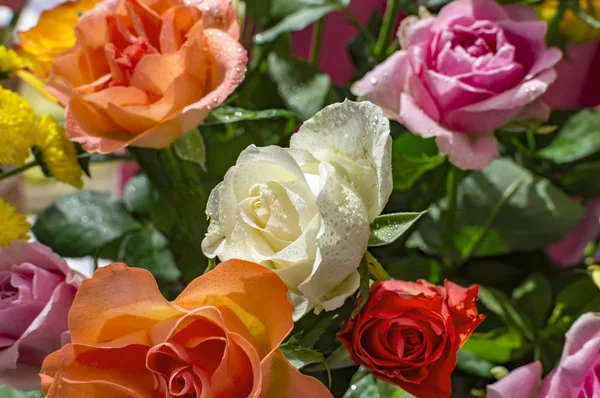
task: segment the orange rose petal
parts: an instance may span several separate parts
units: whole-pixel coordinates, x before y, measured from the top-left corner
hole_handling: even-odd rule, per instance
[[[123,0],[123,3],[127,11],[127,13],[131,21],[136,36],[143,38],[156,48],[159,47],[158,39],[162,22],[160,16],[148,7],[141,1],[132,0]]]
[[[151,273],[143,269],[129,268],[124,264],[116,263],[97,270],[92,278],[84,281],[79,289],[69,314],[69,327],[73,343],[84,344],[97,344],[116,339],[141,330],[149,329],[158,322],[181,314],[182,312],[165,300],[161,294]]]
[[[264,379],[264,385],[263,394],[260,395],[261,398],[304,398],[308,397],[313,398],[332,398],[333,396],[326,386],[316,379],[302,374],[294,367],[290,364],[279,348],[267,358],[262,363],[263,374],[270,376]],[[259,397],[258,395],[252,397]]]
[[[75,397],[79,396],[94,397],[119,397],[124,396],[140,398],[153,396],[153,386],[152,375],[146,368],[146,355],[148,350],[148,346],[132,344],[117,348],[109,347],[100,347],[75,344],[69,344],[47,357],[42,366],[41,372],[42,388],[47,397]]]
[[[230,4],[231,0],[191,0],[189,5],[199,7],[203,12],[203,21],[206,28],[215,28],[227,32],[227,34],[235,40],[239,40],[240,32],[239,23],[235,12]]]
[[[190,32],[195,23],[201,19],[202,15],[201,11],[194,7],[180,6],[182,7],[175,7],[167,11],[163,21],[160,36],[160,51],[164,54],[174,53],[179,51],[186,39],[186,35]]]
[[[231,310],[244,322],[262,349],[263,356],[275,349],[293,328],[292,314],[293,308],[287,297],[287,287],[275,273],[258,264],[235,259],[223,262],[212,271],[192,281],[173,303],[184,308],[191,310],[207,305],[212,305],[218,307],[222,304],[227,306]]]
[[[251,392],[259,392],[262,384],[260,377],[261,371],[261,362],[257,352],[257,347],[251,343],[253,337],[247,334],[246,326],[238,320],[236,324],[232,319],[225,320],[228,308],[203,307],[193,312],[184,316],[174,329],[175,334],[171,335],[168,339],[186,347],[186,350],[196,363],[203,364],[205,368],[214,370],[211,380],[211,386],[215,396],[251,396]],[[224,352],[220,351],[215,339],[226,339],[226,348]],[[218,363],[211,365],[205,362],[217,359]],[[211,353],[211,345],[216,351]],[[251,337],[249,341],[246,336]]]

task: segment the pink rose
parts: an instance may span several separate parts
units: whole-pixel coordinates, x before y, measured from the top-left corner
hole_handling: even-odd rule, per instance
[[[548,246],[547,251],[548,255],[557,263],[563,267],[569,267],[579,264],[583,258],[587,247],[589,243],[595,241],[600,235],[600,198],[598,199],[590,200],[587,205],[587,212],[585,217],[578,226],[560,241]],[[600,247],[594,254],[595,261],[600,261]]]
[[[572,326],[566,336],[566,341],[560,363],[543,381],[536,395],[534,395],[542,374],[542,368],[540,362],[535,362],[517,369],[504,378],[488,387],[487,398],[528,398],[532,396],[539,398],[582,398],[586,397],[595,398],[600,396],[600,313],[587,313],[579,318]]]
[[[439,149],[448,155],[451,162],[462,169],[482,169],[498,156],[498,144],[492,133],[495,129],[516,118],[546,118],[550,110],[539,99],[556,77],[553,67],[561,58],[561,52],[556,48],[547,49],[545,45],[546,23],[539,20],[534,11],[523,5],[500,6],[494,0],[457,0],[443,7],[439,14],[419,20],[414,17],[405,19],[399,30],[399,37],[403,50],[397,52],[351,87],[354,94],[380,105],[390,117],[398,120],[414,133],[423,137],[436,137]]]
[[[11,246],[0,249],[0,384],[6,384],[18,389],[27,390],[40,389],[40,378],[38,374],[44,358],[49,354],[61,348],[62,334],[68,330],[67,316],[79,285],[83,279],[82,275],[70,269],[66,262],[55,254],[48,248],[38,243],[15,241]]]

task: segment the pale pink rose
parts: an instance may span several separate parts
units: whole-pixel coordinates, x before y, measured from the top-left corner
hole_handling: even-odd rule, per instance
[[[66,262],[55,254],[47,247],[38,243],[15,241],[11,246],[0,249],[0,385],[5,384],[21,390],[33,390],[40,389],[39,371],[44,358],[49,354],[61,348],[63,335],[68,330],[67,317],[78,287],[84,277],[80,274],[70,269]]]
[[[414,17],[405,19],[401,25],[399,35],[402,50],[397,52],[369,73],[352,87],[352,93],[380,105],[390,117],[398,120],[414,133],[423,137],[436,137],[439,149],[448,155],[451,162],[462,169],[482,169],[498,156],[498,145],[493,133],[495,129],[516,118],[546,119],[550,110],[539,99],[556,77],[553,67],[561,58],[562,54],[557,48],[546,48],[545,37],[547,26],[531,9],[523,5],[500,6],[494,0],[457,0],[443,7],[438,15],[418,20]]]
[[[589,200],[587,207],[587,212],[585,217],[578,226],[560,241],[547,247],[547,253],[555,262],[564,267],[574,266],[580,263],[584,256],[587,247],[589,243],[596,240],[600,235],[600,199]],[[600,261],[600,247],[594,255],[595,261]]]
[[[501,380],[489,386],[487,390],[487,398],[593,398],[600,397],[600,313],[587,313],[580,317],[572,326],[566,336],[566,341],[559,365],[539,384],[542,373],[541,363],[536,362],[520,367]]]

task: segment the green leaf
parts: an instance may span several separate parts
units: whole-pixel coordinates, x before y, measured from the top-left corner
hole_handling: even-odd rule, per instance
[[[397,213],[381,215],[376,218],[370,225],[370,229],[369,246],[381,246],[389,244],[395,241],[408,231],[427,211],[417,213]]]
[[[348,391],[344,394],[343,398],[380,398],[376,380],[372,375],[368,375],[363,377],[351,385]]]
[[[514,353],[522,347],[522,340],[520,332],[513,328],[498,328],[486,333],[480,333],[476,332],[472,334],[461,349],[473,354],[477,357],[484,360],[499,363],[505,363],[510,361],[513,357]]]
[[[65,257],[82,257],[94,254],[96,250],[130,231],[140,229],[141,225],[127,212],[121,202],[109,195],[90,191],[79,191],[61,198],[38,216],[32,230],[38,240],[51,248],[58,254]]]
[[[587,198],[595,198],[600,197],[600,175],[600,162],[587,162],[568,169],[560,180],[563,185],[570,193]]]
[[[600,312],[600,296],[598,288],[590,277],[586,276],[562,289],[557,296],[555,304],[550,318],[548,322],[548,334],[562,336],[569,329],[573,322],[586,312]]]
[[[257,111],[234,107],[226,106],[221,106],[211,112],[209,118],[203,122],[203,125],[214,125],[234,123],[242,121],[251,121],[271,119],[281,118],[288,119],[294,119],[297,117],[294,113],[284,109],[269,109]]]
[[[300,369],[308,365],[318,363],[326,363],[324,356],[321,352],[303,347],[298,345],[282,344],[280,348],[288,360],[295,368]]]
[[[528,339],[533,340],[534,336],[530,326],[524,321],[522,314],[516,310],[502,291],[492,288],[488,288],[481,286],[480,289],[479,298],[482,304],[488,309],[499,316],[503,320],[505,324],[522,332]]]
[[[434,169],[441,165],[445,162],[446,156],[444,155],[438,155],[430,157],[425,156],[421,158],[413,158],[400,155],[396,155],[393,159],[394,179],[393,177],[394,182],[393,186],[396,191],[404,191],[408,190],[425,174],[429,171]]]
[[[144,268],[151,272],[160,282],[171,283],[177,280],[181,277],[181,273],[177,266],[169,249],[168,242],[164,236],[159,232],[151,229],[142,229],[125,236],[120,246],[118,260],[127,264],[132,267]]]
[[[439,154],[434,138],[424,139],[413,134],[407,132],[396,138],[393,143],[392,158],[394,173],[394,189],[401,191],[409,190],[425,173],[443,164],[446,158],[444,154]]]
[[[592,109],[585,109],[572,116],[564,125],[554,140],[550,145],[539,152],[539,156],[553,161],[556,163],[567,163],[581,159],[593,154],[600,149],[600,106]]]
[[[206,171],[206,148],[204,140],[201,134],[198,130],[193,130],[180,137],[174,144],[174,148],[175,152],[180,159],[196,163],[201,167],[203,171]]]
[[[552,308],[553,300],[553,291],[550,282],[546,277],[539,273],[534,273],[511,293],[515,304],[516,309],[528,319],[529,319],[535,329],[539,329],[544,326]]]
[[[455,240],[455,244],[461,244],[454,249],[459,253],[466,253],[473,249],[475,256],[499,255],[516,251],[528,251],[542,249],[561,238],[576,227],[585,214],[585,209],[568,195],[551,184],[549,180],[535,175],[508,159],[499,159],[483,170],[472,173],[461,182],[459,187],[456,220],[456,232],[459,236],[466,235],[470,239],[460,238]],[[431,206],[430,211],[424,218],[407,244],[412,247],[417,247],[429,253],[438,253],[442,245],[442,222],[446,206],[445,198]],[[471,228],[467,233],[460,230]]]
[[[263,44],[271,42],[284,33],[300,31],[308,26],[324,17],[326,15],[337,9],[335,5],[328,4],[330,5],[325,5],[303,8],[288,16],[271,28],[255,35],[254,40],[255,44]]]
[[[44,394],[40,391],[31,391],[27,392],[14,389],[8,386],[0,386],[0,397],[5,398],[43,398]]]
[[[330,386],[331,386],[332,379],[330,370],[327,366],[324,355],[318,351],[306,348],[297,344],[293,344],[289,341],[279,346],[287,360],[297,369],[301,369],[306,366],[311,364],[320,363],[324,364],[327,372]]]
[[[344,345],[339,345],[326,359],[326,363],[312,366],[306,369],[308,371],[313,372],[325,370],[328,368],[331,370],[343,369],[346,368],[356,366],[349,353]]]
[[[123,202],[128,211],[132,213],[145,215],[149,214],[151,206],[156,194],[151,185],[146,175],[141,174],[135,176],[128,181],[123,191]]]
[[[360,280],[359,293],[356,306],[351,315],[353,317],[357,315],[365,304],[367,303],[369,295],[369,287],[370,273],[367,259],[364,255],[360,263],[358,270],[360,276]]]
[[[380,398],[416,398],[412,395],[402,389],[401,387],[387,383],[379,379],[378,378],[376,382]]]
[[[316,67],[298,58],[283,58],[272,52],[268,57],[269,74],[277,86],[278,92],[286,104],[286,106],[295,112],[302,120],[306,120],[312,117],[324,107],[327,97],[331,88],[331,81],[328,75],[319,71]]]
[[[491,371],[496,365],[486,360],[480,358],[472,352],[462,349],[458,351],[456,367],[462,371],[467,373],[481,377],[488,378],[493,378]]]
[[[406,281],[416,281],[420,279],[424,279],[433,283],[437,283],[441,282],[441,270],[442,266],[440,262],[435,259],[426,257],[418,254],[412,254],[408,255],[400,256],[387,267],[388,272],[394,279]]]

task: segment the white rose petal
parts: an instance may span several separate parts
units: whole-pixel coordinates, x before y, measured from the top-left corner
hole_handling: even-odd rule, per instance
[[[285,149],[273,146],[261,148],[251,146],[241,153],[236,163],[210,195],[206,212],[211,221],[207,235],[202,244],[205,254],[213,259],[216,255],[222,261],[234,258],[257,262],[271,269],[278,274],[290,289],[290,296],[299,307],[297,313],[303,313],[311,308],[332,310],[342,305],[346,298],[357,290],[359,283],[357,268],[367,248],[370,222],[381,212],[391,192],[391,139],[389,135],[389,125],[381,110],[370,103],[355,103],[347,101],[342,104],[332,105],[307,122],[293,138],[291,148]]]
[[[369,221],[373,221],[382,211],[393,189],[391,162],[392,140],[390,134],[389,122],[379,107],[369,102],[354,102],[346,100],[342,103],[331,105],[303,124],[297,133],[292,136],[290,144],[291,149],[303,149],[311,153],[317,160],[329,162],[341,172],[345,173],[348,180],[364,200],[369,212]]]

